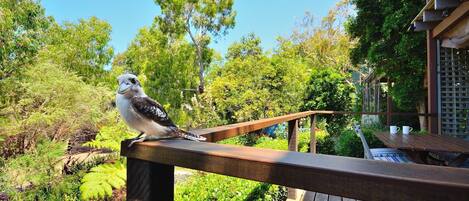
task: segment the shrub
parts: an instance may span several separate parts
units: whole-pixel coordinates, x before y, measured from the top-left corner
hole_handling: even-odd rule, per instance
[[[81,183],[80,179],[83,175],[83,171],[79,172],[79,173],[71,175],[66,175],[59,181],[55,183],[38,186],[33,189],[25,191],[12,197],[12,200],[37,200],[60,201],[78,201],[80,196],[79,188]]]
[[[256,145],[253,145],[258,148],[263,148],[279,150],[288,150],[288,141],[284,139],[273,139],[269,137],[265,136],[260,137],[258,140]]]
[[[372,133],[379,131],[382,131],[383,127],[362,127],[362,131],[365,137],[370,148],[381,148],[386,146]]]
[[[2,110],[3,113],[8,114],[8,121],[0,131],[0,135],[23,135],[20,149],[23,150],[35,146],[36,140],[45,137],[51,140],[64,140],[69,138],[73,134],[84,128],[96,129],[95,124],[101,119],[103,112],[107,107],[107,101],[110,100],[110,92],[104,88],[86,84],[76,75],[46,61],[41,61],[40,63],[27,69],[25,74],[25,78],[19,86],[23,92],[19,97],[19,101]]]
[[[329,135],[327,131],[323,130],[316,130],[315,135],[316,133],[316,153],[324,154],[335,155],[336,154],[335,149],[335,142],[332,136]]]
[[[347,129],[342,132],[340,136],[338,136],[337,142],[335,148],[337,155],[363,158],[364,155],[363,150],[363,146],[361,142],[360,138],[352,129]],[[373,128],[368,128],[364,127],[366,128],[362,128],[363,133],[368,144],[370,148],[375,148],[384,147],[384,144],[372,134],[377,130]]]
[[[223,144],[239,145],[243,146],[244,144],[242,140],[239,138],[242,136],[238,136],[234,137],[222,140],[216,143]]]
[[[260,148],[265,148],[279,150],[288,150],[288,140],[286,139],[279,138],[273,139],[267,136],[262,136],[257,140],[255,145],[253,146]],[[299,135],[298,144],[298,148],[299,152],[309,152],[310,134],[309,132],[300,132]]]
[[[330,68],[326,68],[324,69],[314,69],[311,73],[311,78],[306,90],[307,95],[304,101],[304,105],[302,106],[302,110],[323,110],[346,111],[351,111],[354,95],[354,85],[347,83],[346,76]],[[338,134],[347,123],[347,117],[343,115],[327,115],[325,118],[328,123],[326,127],[328,132],[332,135]]]
[[[337,155],[344,156],[356,157],[361,158],[363,157],[363,151],[362,144],[359,137],[353,130],[347,129],[342,132],[338,137],[335,148],[336,150]]]
[[[54,186],[62,181],[62,178],[60,168],[60,157],[62,157],[65,152],[66,146],[66,142],[57,142],[44,140],[38,142],[37,149],[27,152],[19,157],[9,159],[5,162],[4,167],[0,167],[0,189],[5,190],[7,194],[20,200],[30,200],[34,198],[28,199],[25,197],[34,196],[34,192],[39,192],[44,190],[42,189],[50,189]]]
[[[206,200],[260,200],[272,201],[279,200],[286,200],[286,188],[275,185],[226,176],[209,173],[207,174],[203,174],[197,175],[182,183],[176,186],[175,200],[187,201]]]

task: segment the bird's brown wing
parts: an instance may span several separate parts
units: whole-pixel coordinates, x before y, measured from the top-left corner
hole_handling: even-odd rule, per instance
[[[131,105],[136,112],[140,114],[149,119],[150,119],[163,126],[172,127],[176,127],[176,126],[169,117],[167,113],[162,106],[162,105],[148,97],[134,97],[130,99],[131,101]]]

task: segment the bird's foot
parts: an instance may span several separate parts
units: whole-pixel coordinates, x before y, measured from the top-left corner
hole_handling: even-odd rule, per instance
[[[133,138],[130,139],[133,140],[140,139],[142,136],[143,134],[144,136],[144,132],[141,132],[137,137]]]
[[[130,148],[134,143],[141,142],[145,141],[145,138],[143,137],[141,138],[137,138],[131,139],[133,140],[129,143],[128,147]]]
[[[134,143],[148,141],[155,141],[169,139],[179,138],[176,136],[147,136],[143,137],[139,137],[131,139],[132,140],[129,144],[128,147],[130,148]]]

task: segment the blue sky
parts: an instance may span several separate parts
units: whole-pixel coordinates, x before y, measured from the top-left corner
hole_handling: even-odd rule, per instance
[[[319,22],[322,17],[326,15],[328,10],[333,7],[338,0],[235,0],[234,9],[237,11],[236,24],[235,28],[230,30],[228,34],[219,39],[217,43],[212,43],[211,47],[224,55],[229,45],[251,32],[254,33],[261,38],[263,49],[270,49],[275,47],[277,36],[288,36],[292,31],[297,23],[304,15],[307,10],[315,16],[315,22]],[[87,18],[95,16],[110,23],[112,27],[112,39],[111,44],[114,48],[116,53],[124,51],[138,32],[140,28],[151,25],[155,16],[160,14],[160,10],[153,0],[135,0],[133,1],[125,0],[42,0],[41,3],[46,9],[46,14],[52,16],[60,23],[64,21],[70,21],[75,22],[81,18]]]

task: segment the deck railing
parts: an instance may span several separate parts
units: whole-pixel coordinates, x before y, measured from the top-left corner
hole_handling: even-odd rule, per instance
[[[280,185],[295,188],[352,198],[364,200],[469,200],[469,170],[455,168],[413,164],[402,164],[368,160],[355,158],[315,154],[316,143],[314,126],[317,115],[370,114],[382,115],[379,113],[362,113],[327,111],[307,111],[283,116],[192,131],[207,137],[208,142],[196,142],[184,140],[169,140],[139,143],[127,149],[128,141],[122,142],[122,155],[127,157],[127,200],[174,200],[174,166],[178,166],[198,170]],[[289,151],[282,151],[211,143],[271,126],[282,122],[288,122],[288,135]],[[311,150],[313,154],[296,152],[298,145],[298,123],[300,118],[311,118]],[[394,115],[409,115],[432,116],[427,114],[405,113],[395,113]],[[289,194],[294,196],[294,191],[289,188]]]

